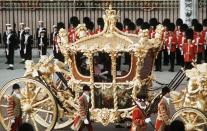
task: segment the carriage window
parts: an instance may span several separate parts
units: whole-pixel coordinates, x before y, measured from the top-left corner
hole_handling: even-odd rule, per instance
[[[99,108],[99,109],[103,108],[107,108],[110,109],[114,107],[114,105],[113,100],[114,102],[113,95],[113,89],[111,88],[102,89],[100,88],[95,88],[94,92],[95,98],[95,108]]]
[[[95,53],[94,56],[93,61],[94,59],[94,81],[97,82],[112,82],[111,67],[111,59],[108,53],[104,53],[100,52],[99,53]]]
[[[125,52],[119,52],[116,60],[117,77],[121,77],[127,75],[129,73],[131,65],[131,55],[129,53]]]
[[[76,57],[76,64],[77,68],[80,73],[81,74],[85,76],[90,76],[90,71],[89,67],[88,58],[87,57],[82,54],[84,53],[79,52],[77,53],[75,59]]]

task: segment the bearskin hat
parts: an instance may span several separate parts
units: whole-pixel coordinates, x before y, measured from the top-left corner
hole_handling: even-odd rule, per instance
[[[90,22],[86,24],[86,28],[90,30],[93,30],[94,28],[94,23],[90,21]]]
[[[179,17],[176,21],[176,26],[181,26],[183,24],[183,20],[180,18]]]
[[[128,25],[132,22],[131,21],[129,18],[125,18],[123,22],[124,26],[130,26]]]
[[[144,22],[141,26],[142,31],[143,30],[151,28],[150,27],[149,23],[148,22]]]
[[[102,30],[104,26],[104,22],[103,18],[98,18],[97,21],[97,25],[101,26],[101,28]]]
[[[158,23],[157,19],[155,18],[151,18],[149,21],[150,26],[156,27]]]
[[[181,33],[182,32],[184,32],[188,29],[188,25],[186,24],[182,24],[180,28]]]
[[[70,19],[70,24],[74,25],[78,24],[76,23],[79,22],[79,19],[75,16],[72,16]]]
[[[90,21],[91,23],[91,19],[88,17],[84,17],[83,19],[83,23],[84,23],[87,25]]]
[[[57,29],[60,30],[61,28],[65,29],[65,24],[62,22],[58,22],[57,25]]]
[[[138,18],[136,21],[136,24],[137,26],[141,26],[143,24],[144,20],[142,18]]]
[[[207,26],[207,19],[204,19],[202,23],[204,25],[202,26]]]
[[[166,20],[165,18],[162,24],[163,26],[167,26],[170,22],[170,19],[166,18]]]
[[[191,25],[194,26],[198,23],[199,23],[197,19],[193,19],[191,22]]]
[[[167,26],[167,30],[170,31],[174,31],[175,29],[175,24],[173,23],[169,23]]]
[[[186,39],[190,39],[193,40],[194,34],[194,33],[192,28],[188,28],[185,33],[186,37]]]
[[[198,23],[194,26],[194,31],[196,32],[200,32],[204,29],[203,28],[202,24]]]
[[[130,22],[129,25],[129,30],[133,31],[134,30],[136,29],[136,25],[132,22]]]
[[[121,22],[117,22],[116,25],[116,26],[121,32],[123,29],[123,24]]]

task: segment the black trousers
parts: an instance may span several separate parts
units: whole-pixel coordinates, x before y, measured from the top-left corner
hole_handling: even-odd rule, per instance
[[[202,58],[202,54],[204,53],[197,53],[197,62],[195,63],[200,64],[201,64]]]
[[[155,61],[155,70],[157,71],[161,71],[162,63],[162,50],[158,52],[157,57]]]
[[[207,62],[207,48],[204,52],[204,58],[206,64]]]
[[[185,69],[192,69],[193,67],[192,63],[191,65],[192,62],[185,62]]]
[[[170,70],[174,71],[175,59],[175,52],[170,52]]]
[[[180,58],[180,64],[183,68],[185,64],[184,63],[184,55],[181,55]]]
[[[164,65],[168,65],[169,61],[169,59],[168,50],[166,49],[165,48],[163,52],[164,56],[164,62],[163,60]]]
[[[9,52],[7,56],[7,60],[8,64],[14,64],[14,48],[10,49],[9,48]]]
[[[179,48],[176,48],[176,65],[181,65],[181,52]]]

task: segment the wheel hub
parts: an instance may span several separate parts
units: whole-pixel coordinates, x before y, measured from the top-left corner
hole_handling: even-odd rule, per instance
[[[187,123],[186,126],[186,130],[193,130],[194,127],[193,124]]]
[[[33,108],[32,108],[31,104],[24,104],[23,107],[23,111],[27,112],[28,113],[32,113]]]

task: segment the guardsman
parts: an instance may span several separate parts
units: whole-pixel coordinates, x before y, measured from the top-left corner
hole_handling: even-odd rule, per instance
[[[6,51],[7,59],[9,66],[7,69],[11,70],[15,69],[13,68],[14,62],[14,54],[15,46],[17,43],[18,42],[16,37],[17,37],[14,32],[12,27],[8,27],[8,32],[6,40],[7,40],[6,43],[7,44],[6,47]]]
[[[162,33],[163,46],[163,50],[164,60],[163,61],[164,65],[168,65],[169,61],[169,57],[168,52],[166,45],[166,40],[169,34],[169,33],[167,29],[168,24],[170,23],[170,19],[166,19],[168,18],[164,19],[163,23],[162,23],[164,27],[163,34]]]
[[[44,30],[43,29],[40,33],[40,42],[38,46],[40,47],[38,47],[40,51],[40,55],[43,56],[41,55],[46,55],[47,53],[48,39],[47,41],[46,31]]]
[[[143,25],[144,20],[142,18],[138,18],[136,21],[136,29],[135,34],[138,34],[141,28],[142,23]]]
[[[76,36],[75,31],[75,29],[78,25],[80,23],[77,17],[75,16],[74,16],[70,18],[70,23],[72,27],[68,30],[68,32],[69,42],[72,43],[76,41],[76,37],[74,36]]]
[[[33,41],[33,37],[30,33],[30,28],[28,27],[25,28],[24,41],[24,48],[25,46],[24,51],[24,56],[25,60],[32,60],[32,49]]]
[[[158,114],[156,120],[155,127],[155,131],[160,131],[163,126],[169,125],[170,119],[170,100],[169,96],[170,90],[168,87],[164,87],[162,90],[162,98],[159,103],[158,106]]]
[[[193,42],[194,33],[192,29],[190,28],[188,29],[187,29],[185,34],[186,36],[187,41],[188,42],[184,43],[184,47],[183,52],[184,50],[184,55],[185,69],[189,69],[193,68],[192,62],[195,60],[196,56],[196,47],[194,43]]]
[[[7,51],[6,53],[7,49],[6,51],[7,45],[7,37],[9,33],[8,27],[9,29],[11,26],[11,24],[6,24],[6,30],[3,34],[3,43],[5,47],[5,54],[7,61],[6,60],[5,64],[8,64]]]
[[[94,35],[93,28],[94,30],[94,24],[91,20],[90,22],[88,22],[86,26],[87,30],[87,35],[89,36]]]
[[[40,54],[41,52],[41,45],[40,47],[41,33],[43,29],[45,32],[46,35],[47,33],[47,31],[45,27],[44,26],[44,22],[40,20],[39,22],[38,20],[38,27],[36,31],[36,32],[37,46]]]
[[[85,128],[83,127],[87,127],[88,131],[93,131],[93,129],[90,119],[90,115],[89,111],[90,105],[90,87],[88,85],[84,85],[83,88],[83,93],[79,98],[78,102],[79,108],[79,115],[78,115],[75,117],[74,122],[72,126],[72,128],[76,130],[81,131]]]
[[[201,64],[202,59],[203,57],[202,56],[204,52],[204,37],[202,35],[203,26],[199,23],[195,25],[194,28],[194,33],[195,31],[194,36],[194,40],[197,52],[197,61],[196,59],[197,64]]]
[[[121,31],[123,31],[123,24],[121,22],[117,22],[116,24],[116,28],[120,30]]]
[[[136,26],[132,21],[131,23],[130,21],[129,25],[128,29],[129,27],[129,32],[130,34],[134,34],[135,32]]]
[[[174,33],[175,28],[175,24],[173,23],[169,23],[167,27],[167,29],[169,33],[169,35],[166,40],[166,47],[167,47],[170,60],[170,67],[169,71],[172,72],[174,72],[175,54],[176,52],[177,39],[176,35]]]
[[[7,111],[8,117],[11,123],[11,127],[10,131],[17,131],[20,126],[22,123],[22,113],[21,104],[20,100],[22,96],[20,90],[20,86],[18,84],[14,84],[12,88],[13,88],[12,94],[10,97],[9,95],[7,99],[8,103],[8,106]]]
[[[199,23],[197,19],[192,19],[191,24],[193,30],[194,30],[194,26]]]
[[[144,116],[143,111],[145,110],[147,105],[146,100],[146,96],[143,96],[138,94],[137,98],[136,103],[137,106],[133,109],[132,114],[132,125],[130,131],[146,131],[147,129],[147,123],[151,122],[151,119],[150,118],[146,118],[146,116]]]
[[[205,49],[204,54],[204,59],[206,64],[207,62],[207,19],[204,19],[203,22],[203,28],[202,35],[204,39],[204,51]]]
[[[102,32],[102,31],[104,27],[104,22],[103,18],[99,18],[98,17],[97,22],[98,27],[95,32],[97,34],[101,32]]]
[[[182,32],[181,33],[180,28],[183,23],[182,19],[180,18],[179,17],[176,21],[176,26],[175,33],[178,40],[179,35],[183,33]],[[176,50],[176,65],[181,65],[181,53],[178,47],[178,45],[177,43]]]
[[[124,26],[123,32],[128,33],[129,33],[129,25],[131,21],[130,19],[126,18],[125,18],[123,22]]]
[[[24,47],[25,49],[24,44],[24,38],[25,32],[24,27],[25,29],[25,24],[24,23],[20,23],[20,28],[18,32],[18,36],[20,48],[20,56],[22,60],[20,63],[24,64],[25,60],[24,55]]]
[[[158,24],[158,22],[156,18],[151,18],[149,21],[150,26],[149,35],[150,38],[154,38],[155,36],[155,31],[156,27]]]
[[[188,42],[187,41],[185,35],[186,30],[188,29],[188,25],[186,24],[182,24],[180,28],[180,31],[183,32],[179,34],[178,39],[178,47],[180,51],[181,54],[180,63],[181,66],[184,67],[184,58],[183,53],[184,43]]]

